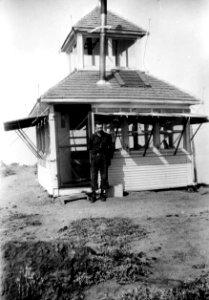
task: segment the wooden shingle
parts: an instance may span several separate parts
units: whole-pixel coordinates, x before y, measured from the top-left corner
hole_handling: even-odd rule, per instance
[[[113,72],[107,72],[106,77],[107,81],[111,84],[102,86],[97,84],[99,77],[99,71],[87,70],[77,70],[70,74],[59,83],[53,87],[49,89],[46,93],[41,96],[41,100],[48,99],[70,99],[87,99],[90,103],[92,99],[116,99],[119,101],[122,99],[136,100],[136,102],[142,100],[163,100],[166,102],[172,101],[191,102],[191,104],[195,104],[199,103],[199,100],[175,87],[167,83],[152,76],[146,74],[146,82],[142,83],[146,73],[133,70],[127,70],[118,71],[118,73],[122,78],[125,85],[121,85],[115,77]],[[146,85],[148,81],[150,85]]]
[[[108,10],[107,13],[107,26],[111,26],[111,30],[117,31],[121,31],[134,32],[139,34],[140,35],[145,35],[146,33],[147,32],[133,23],[129,21],[124,18],[119,16]],[[73,27],[78,30],[79,29],[93,29],[100,26],[101,24],[100,8],[96,6],[96,8],[79,20]]]

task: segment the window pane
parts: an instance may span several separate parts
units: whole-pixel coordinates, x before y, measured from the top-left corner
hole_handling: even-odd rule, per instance
[[[69,140],[71,148],[71,151],[83,151],[87,150],[87,134],[86,127],[83,128],[79,130],[70,130],[69,135]]]

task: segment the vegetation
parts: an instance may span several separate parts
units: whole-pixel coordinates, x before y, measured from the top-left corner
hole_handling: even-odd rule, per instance
[[[85,299],[86,291],[93,286],[110,280],[115,281],[122,286],[124,286],[124,291],[117,296],[106,293],[102,299],[96,298],[91,300],[186,300],[200,300],[209,299],[209,281],[207,276],[192,282],[188,282],[179,287],[163,289],[152,287],[142,283],[142,278],[144,282],[151,272],[152,265],[156,259],[147,257],[145,253],[133,253],[131,250],[131,241],[141,239],[148,234],[144,229],[137,225],[127,218],[117,218],[113,219],[99,218],[83,219],[73,222],[68,226],[61,228],[58,233],[59,238],[51,242],[42,241],[36,242],[25,242],[11,241],[4,245],[3,250],[3,258],[5,263],[4,274],[4,278],[2,288],[2,299],[9,300],[65,300],[69,299],[78,300]],[[133,288],[125,289],[128,283]]]
[[[151,259],[146,258],[145,253],[132,253],[130,250],[130,244],[131,238],[141,238],[146,234],[143,229],[138,226],[133,224],[129,219],[109,219],[101,218],[97,219],[84,219],[74,222],[68,227],[59,229],[60,238],[53,242],[36,242],[32,243],[24,242],[9,242],[5,245],[3,250],[6,263],[5,272],[5,279],[3,283],[3,294],[6,295],[6,299],[28,300],[43,299],[72,299],[73,296],[81,297],[87,287],[112,279],[116,280],[120,284],[135,282],[141,278],[141,276],[146,276],[150,273]]]

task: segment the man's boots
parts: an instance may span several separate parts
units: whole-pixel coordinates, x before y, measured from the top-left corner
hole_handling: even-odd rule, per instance
[[[100,199],[102,201],[106,201],[107,195],[105,190],[101,190]]]
[[[96,193],[94,190],[89,198],[89,201],[92,203],[96,202],[97,198],[96,197]]]

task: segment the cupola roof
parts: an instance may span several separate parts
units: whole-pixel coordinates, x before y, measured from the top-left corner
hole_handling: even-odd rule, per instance
[[[148,33],[145,30],[131,22],[122,17],[121,17],[114,13],[108,10],[107,13],[107,34],[128,35],[131,37],[142,37]],[[61,51],[66,51],[66,46],[67,46],[74,35],[75,32],[78,32],[89,33],[97,28],[101,25],[101,20],[100,9],[98,5],[96,8],[95,8],[89,13],[82,18],[73,26],[71,31],[64,42],[61,48]]]

